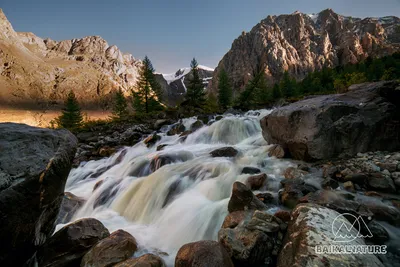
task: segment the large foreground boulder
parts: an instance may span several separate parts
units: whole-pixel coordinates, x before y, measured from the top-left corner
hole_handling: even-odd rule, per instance
[[[118,264],[114,265],[114,267],[166,267],[165,263],[163,259],[156,255],[148,253],[137,258],[131,258]]]
[[[112,266],[129,258],[136,252],[137,248],[137,243],[135,239],[132,235],[127,232],[123,230],[118,230],[113,232],[109,237],[105,238],[99,242],[86,253],[82,260],[81,265],[82,267],[86,266],[97,267]]]
[[[33,127],[22,124],[8,123],[1,123],[0,128],[0,238],[2,244],[0,252],[0,266],[19,266],[32,256],[37,246],[42,245],[54,231],[54,225],[63,196],[64,188],[77,147],[77,140],[68,130],[52,130]]]
[[[360,152],[380,150],[393,151],[400,149],[400,83],[395,81],[386,81],[382,82],[371,83],[350,87],[349,92],[342,94],[320,96],[303,100],[277,109],[262,119],[261,124],[263,135],[267,142],[271,144],[279,144],[289,151],[293,158],[308,161],[351,156]]]
[[[335,211],[315,204],[299,204],[292,212],[292,216],[278,259],[277,267],[297,266],[383,266],[376,256],[372,254],[352,254],[340,253],[336,254],[322,253],[317,253],[316,246],[329,246],[334,244],[343,245],[365,245],[363,238],[359,237],[359,233],[346,218]],[[335,237],[343,237],[350,236],[355,238],[350,238],[345,242],[334,242]]]
[[[97,243],[101,240],[110,236],[109,232],[100,221],[92,218],[86,218],[74,222],[63,227],[44,243],[38,250],[34,256],[29,262],[28,266],[36,266],[47,267],[56,266],[60,267],[79,266],[84,255]],[[95,252],[99,250],[100,249],[96,249]]]
[[[237,211],[229,214],[226,218],[218,234],[218,239],[230,256],[235,266],[273,266],[273,263],[276,262],[277,255],[282,243],[283,235],[286,225],[278,218],[269,214],[265,211],[255,210],[248,210],[246,211]]]
[[[200,241],[186,244],[180,248],[177,254],[175,261],[175,267],[208,267],[212,266],[225,267],[233,267],[233,264],[228,254],[222,245],[215,241],[207,240],[203,240],[205,241]]]

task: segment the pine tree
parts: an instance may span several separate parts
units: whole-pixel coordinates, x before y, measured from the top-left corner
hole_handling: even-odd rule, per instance
[[[195,58],[191,61],[191,77],[189,80],[189,84],[187,88],[187,95],[186,93],[187,105],[188,105],[192,107],[203,108],[205,104],[206,100],[206,94],[204,90],[204,85],[202,80],[199,75],[198,66],[198,64]]]
[[[145,55],[140,71],[140,75],[139,79],[137,83],[137,92],[132,91],[133,105],[136,111],[143,111],[147,113],[152,111],[161,110],[162,106],[160,102],[162,99],[161,87],[155,78],[154,72],[155,70],[149,58]]]
[[[285,71],[285,72],[281,81],[280,86],[281,91],[283,95],[283,96],[288,98],[294,96],[295,94],[295,88],[296,84],[295,80],[290,77],[288,71]]]
[[[273,87],[272,94],[274,100],[280,99],[282,96],[282,94],[279,86],[278,83],[275,83]]]
[[[62,113],[59,117],[54,120],[59,128],[64,128],[68,129],[72,131],[79,129],[82,125],[83,121],[83,118],[79,104],[72,90],[71,90],[68,95],[63,108]]]
[[[112,112],[112,118],[117,120],[121,120],[126,119],[128,115],[127,106],[127,102],[125,97],[121,89],[119,89],[115,94],[114,100],[114,104]]]
[[[257,89],[257,85],[260,78],[260,73],[258,73],[247,83],[245,89],[239,96],[237,100],[237,104],[240,108],[247,109],[248,109],[254,106],[254,93]]]
[[[232,100],[232,88],[230,83],[229,78],[225,70],[223,69],[222,69],[219,74],[218,93],[218,102],[221,108],[224,110],[228,109],[230,107]]]
[[[262,106],[268,104],[272,101],[272,94],[271,89],[268,85],[265,76],[263,72],[260,72],[259,75],[256,86],[254,90],[253,96],[252,99],[254,103],[258,106]]]

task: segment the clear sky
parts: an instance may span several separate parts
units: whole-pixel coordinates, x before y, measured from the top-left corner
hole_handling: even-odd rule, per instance
[[[16,31],[23,31],[32,32],[43,38],[49,37],[55,40],[78,38],[90,35],[100,35],[111,45],[115,44],[124,52],[129,52],[136,58],[142,58],[147,54],[151,60],[157,71],[165,73],[174,72],[179,68],[189,66],[191,58],[197,57],[199,64],[215,67],[224,54],[230,49],[233,40],[239,36],[242,31],[248,31],[261,20],[269,15],[290,14],[297,10],[306,13],[315,13],[327,8],[331,8],[338,13],[355,17],[380,16],[391,15],[400,16],[400,0],[219,0],[121,0],[117,1],[109,0],[1,0],[0,5]]]

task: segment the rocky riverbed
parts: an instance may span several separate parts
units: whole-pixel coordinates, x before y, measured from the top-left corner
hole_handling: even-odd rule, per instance
[[[162,118],[140,125],[129,125],[95,128],[77,135],[77,139],[67,131],[42,129],[16,124],[0,124],[0,148],[8,153],[2,153],[0,163],[0,213],[2,220],[1,234],[4,245],[0,259],[1,266],[175,266],[397,266],[400,259],[400,161],[399,132],[395,132],[399,124],[398,102],[394,96],[399,87],[397,82],[362,85],[353,89],[348,94],[312,98],[273,110],[251,111],[247,113],[201,116],[177,120]],[[350,246],[385,246],[387,254],[320,254],[315,247],[335,244],[337,236],[355,237],[343,243]],[[71,164],[75,166],[68,175]]]

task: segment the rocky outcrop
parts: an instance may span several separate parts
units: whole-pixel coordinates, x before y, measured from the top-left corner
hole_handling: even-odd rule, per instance
[[[97,243],[101,240],[108,237],[110,234],[109,232],[100,221],[92,218],[86,218],[74,222],[63,227],[44,243],[38,250],[27,266],[40,266],[44,267],[57,266],[63,267],[72,266],[79,266],[83,256]]]
[[[65,130],[54,130],[31,127],[23,124],[3,123],[0,127],[0,227],[0,237],[2,244],[2,248],[0,252],[0,266],[16,266],[22,263],[32,256],[36,247],[44,243],[54,230],[54,225],[63,196],[64,188],[76,150],[77,140],[71,133]]]
[[[233,267],[233,264],[228,254],[222,245],[215,241],[203,240],[205,241],[200,241],[186,244],[180,248],[175,259],[175,267],[205,267],[212,266],[229,267]]]
[[[256,72],[263,71],[268,81],[273,82],[279,81],[285,71],[297,79],[302,79],[310,71],[319,70],[324,67],[333,67],[349,63],[356,63],[370,56],[377,57],[391,54],[399,50],[400,34],[398,30],[400,19],[396,17],[370,18],[363,19],[343,16],[335,13],[332,9],[326,9],[317,14],[309,15],[298,12],[289,15],[269,16],[258,24],[249,32],[243,32],[233,43],[231,49],[227,52],[219,63],[214,73],[212,81],[209,86],[210,91],[217,92],[218,84],[218,76],[221,69],[225,69],[233,83],[235,89],[241,91]]]
[[[292,266],[384,266],[374,254],[350,254],[342,253],[338,254],[316,253],[316,246],[331,246],[334,242],[336,236],[344,236],[349,235],[355,239],[344,242],[345,245],[365,245],[364,240],[358,236],[358,232],[346,218],[337,212],[330,209],[313,204],[300,204],[292,212],[292,218],[289,224],[282,248],[279,255],[277,267]],[[343,223],[346,227],[340,227]]]
[[[261,124],[263,135],[268,143],[279,144],[289,151],[292,157],[296,159],[312,161],[313,160],[330,159],[336,157],[350,157],[360,152],[381,150],[388,151],[395,151],[400,149],[400,89],[400,83],[395,81],[369,83],[351,87],[348,93],[341,94],[320,96],[300,101],[277,109],[262,119]]]

